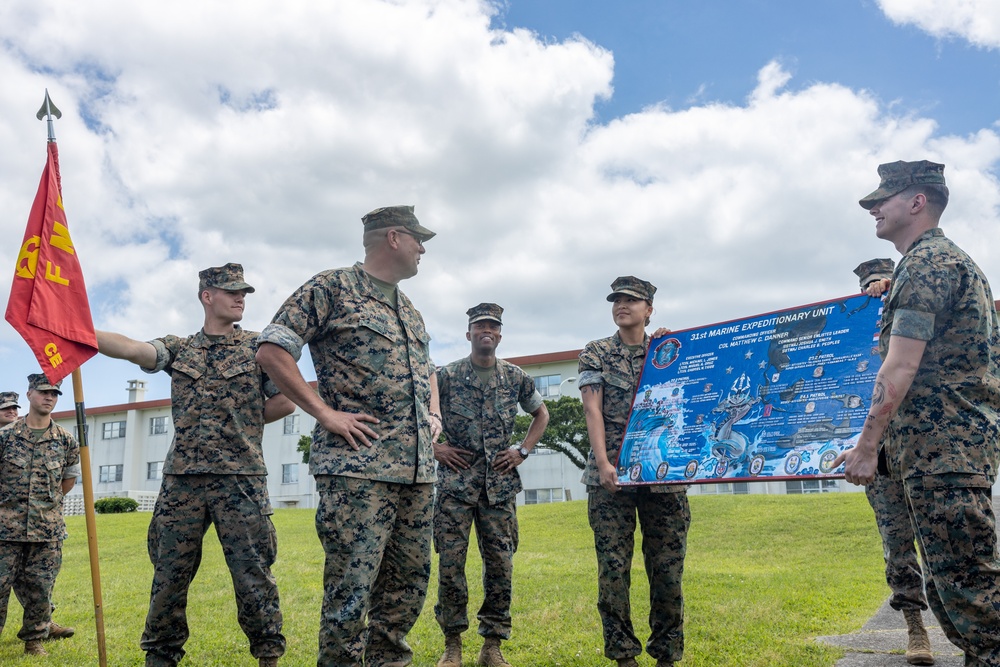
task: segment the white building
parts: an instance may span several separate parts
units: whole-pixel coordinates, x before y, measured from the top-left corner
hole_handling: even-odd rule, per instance
[[[163,462],[174,434],[169,399],[145,400],[145,380],[129,380],[127,403],[87,409],[86,420],[95,497],[128,496],[139,501],[141,510],[151,510],[160,486]],[[314,481],[297,448],[301,436],[311,434],[315,420],[297,408],[291,416],[265,426],[263,440],[264,457],[269,473],[269,494],[274,508],[298,507],[313,508],[317,500]],[[516,499],[519,505],[584,499],[587,489],[580,482],[582,471],[563,453],[538,449],[519,469],[525,490]],[[533,376],[543,398],[553,400],[563,395],[580,396],[576,383],[578,350],[508,358]],[[746,493],[786,494],[861,490],[840,480],[823,480],[740,483],[692,485],[690,494]],[[82,511],[82,485],[77,485],[67,498],[66,508],[69,513]],[[75,434],[75,413],[71,410],[52,414],[59,424]]]

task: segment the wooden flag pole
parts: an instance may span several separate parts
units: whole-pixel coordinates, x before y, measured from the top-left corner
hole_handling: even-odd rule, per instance
[[[91,466],[87,434],[83,387],[81,370],[78,368],[73,371],[72,375],[77,431],[80,450],[84,503],[94,604],[97,641],[100,667],[107,667],[106,644],[98,547]]]

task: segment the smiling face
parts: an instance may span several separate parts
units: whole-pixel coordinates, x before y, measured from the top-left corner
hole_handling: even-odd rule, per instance
[[[894,242],[908,233],[910,224],[912,220],[910,213],[912,209],[912,198],[907,196],[907,192],[903,191],[876,203],[868,212],[875,218],[876,228],[875,233],[878,238]]]
[[[619,328],[644,327],[652,313],[652,305],[645,300],[627,294],[616,294],[612,303],[613,320]]]
[[[487,320],[480,320],[471,324],[467,333],[467,338],[472,344],[473,351],[479,355],[490,356],[494,353],[502,338],[500,323],[493,320],[485,319]]]
[[[18,417],[18,409],[15,405],[11,407],[0,409],[0,426],[1,426],[14,422]]]

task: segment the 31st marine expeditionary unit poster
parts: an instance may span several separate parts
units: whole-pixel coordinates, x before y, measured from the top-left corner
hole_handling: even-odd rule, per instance
[[[879,363],[878,336],[883,303],[880,299],[859,295],[669,334],[651,341],[617,465],[620,485],[663,483],[711,483],[843,476],[830,465],[840,452],[854,446],[866,418]]]

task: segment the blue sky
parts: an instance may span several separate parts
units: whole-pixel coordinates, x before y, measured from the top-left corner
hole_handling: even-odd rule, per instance
[[[422,223],[439,233],[428,245],[418,276],[401,285],[427,320],[435,362],[446,363],[467,353],[465,309],[487,300],[506,307],[502,356],[573,350],[614,330],[604,296],[616,275],[637,275],[659,286],[652,326],[689,328],[843,296],[857,289],[851,269],[871,257],[898,257],[895,249],[874,237],[872,221],[856,200],[877,186],[876,165],[901,158],[943,161],[953,197],[942,226],[1000,285],[1000,4],[993,0],[637,1],[340,0],[333,2],[246,0],[242,3],[10,0],[0,6],[0,229],[19,240],[45,158],[45,126],[34,118],[46,87],[65,115],[57,124],[67,216],[86,276],[96,327],[142,339],[197,331],[203,317],[195,295],[198,270],[236,260],[258,291],[248,299],[245,327],[260,330],[292,290],[319,271],[361,260],[360,217],[380,205],[413,204]],[[89,406],[123,402],[127,379],[148,379],[153,399],[169,395],[166,376],[145,376],[125,362],[97,358],[85,366]],[[23,342],[7,325],[0,327],[0,389],[20,389],[34,364]],[[0,266],[14,267],[18,243],[0,246]]]
[[[528,27],[543,37],[561,41],[578,34],[612,51],[615,58],[614,96],[596,105],[600,119],[607,120],[659,103],[675,109],[711,102],[741,103],[751,92],[757,70],[776,58],[795,76],[791,89],[801,88],[815,81],[832,82],[870,91],[885,103],[894,102],[899,112],[933,116],[944,133],[966,134],[995,124],[1000,116],[1000,53],[957,37],[938,38],[917,27],[893,23],[873,0],[702,0],[693,3],[674,0],[529,0],[511,0],[493,21],[497,27]]]

